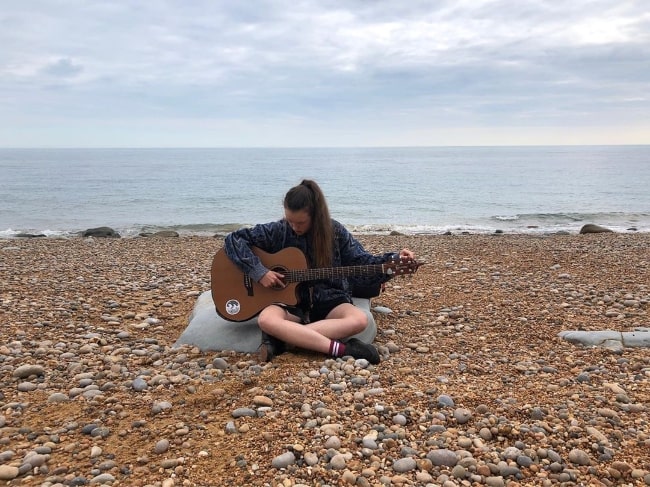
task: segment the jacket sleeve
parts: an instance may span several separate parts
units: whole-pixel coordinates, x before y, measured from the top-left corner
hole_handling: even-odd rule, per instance
[[[258,247],[264,251],[273,253],[281,250],[284,240],[284,225],[282,221],[257,225],[251,228],[243,228],[226,235],[224,242],[224,249],[228,257],[246,274],[252,279],[257,282],[269,271],[261,262],[259,258],[252,252],[252,247]]]
[[[370,265],[383,263],[398,257],[400,253],[390,252],[380,255],[374,255],[366,251],[358,240],[356,240],[348,230],[344,226],[335,221],[335,229],[341,257],[341,264],[345,266],[350,265]]]

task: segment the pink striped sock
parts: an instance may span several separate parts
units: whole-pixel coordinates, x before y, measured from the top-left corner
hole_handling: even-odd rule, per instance
[[[335,340],[331,340],[329,348],[329,353],[331,356],[338,357],[344,356],[346,348],[344,344],[339,341]]]

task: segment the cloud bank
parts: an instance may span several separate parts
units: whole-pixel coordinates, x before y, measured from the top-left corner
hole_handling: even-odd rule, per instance
[[[578,0],[572,2],[475,0],[393,2],[389,1],[168,1],[136,3],[121,0],[88,2],[79,0],[8,2],[0,11],[0,142],[3,147],[328,146],[547,144],[598,143],[650,143],[650,10],[644,1]]]

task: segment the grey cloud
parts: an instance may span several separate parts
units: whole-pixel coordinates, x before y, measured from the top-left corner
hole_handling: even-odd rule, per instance
[[[83,71],[83,67],[79,64],[75,64],[71,59],[66,58],[62,58],[58,60],[49,64],[43,68],[42,72],[53,76],[66,78],[75,76]]]

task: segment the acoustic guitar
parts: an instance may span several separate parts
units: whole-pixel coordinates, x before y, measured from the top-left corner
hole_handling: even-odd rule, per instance
[[[306,257],[299,248],[289,247],[272,254],[253,246],[253,252],[267,268],[283,275],[285,287],[277,287],[267,288],[254,281],[237,267],[228,257],[222,247],[213,258],[211,270],[211,292],[217,313],[225,320],[237,322],[247,321],[257,315],[266,307],[272,304],[296,305],[298,300],[296,293],[296,286],[302,282],[331,278],[340,279],[352,276],[369,276],[383,274],[394,276],[412,274],[423,264],[410,259],[398,259],[380,264],[347,266],[327,268],[308,268]]]

